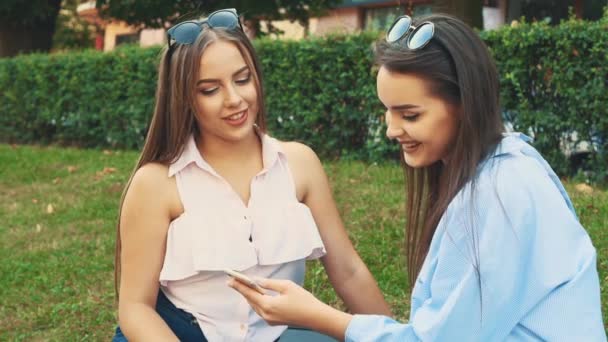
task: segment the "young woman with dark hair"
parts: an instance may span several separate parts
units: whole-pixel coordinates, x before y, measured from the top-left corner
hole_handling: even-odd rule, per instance
[[[406,187],[406,254],[409,278],[413,285],[409,324],[401,324],[386,316],[348,314],[329,307],[292,282],[277,280],[263,280],[260,285],[280,293],[276,296],[260,295],[234,280],[229,284],[243,294],[262,317],[273,324],[293,324],[308,327],[350,341],[605,341],[595,250],[588,235],[579,222],[569,197],[556,174],[522,134],[505,134],[499,106],[499,80],[495,65],[487,48],[476,33],[460,20],[444,15],[432,15],[414,22],[407,16],[399,17],[389,31],[386,40],[376,45],[378,96],[386,108],[387,136],[400,144]]]

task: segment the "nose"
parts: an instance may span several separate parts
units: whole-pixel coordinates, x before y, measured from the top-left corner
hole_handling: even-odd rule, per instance
[[[398,120],[392,120],[392,118],[391,113],[387,111],[385,115],[385,119],[387,126],[386,132],[386,136],[390,139],[395,139],[401,136],[405,133],[405,131],[402,127],[398,125]]]
[[[241,104],[242,100],[241,96],[238,92],[234,85],[226,86],[226,90],[224,102],[226,107],[237,107]]]

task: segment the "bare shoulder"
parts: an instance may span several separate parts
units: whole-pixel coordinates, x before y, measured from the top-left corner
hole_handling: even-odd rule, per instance
[[[288,164],[292,174],[296,188],[298,199],[305,202],[307,196],[311,189],[318,185],[320,181],[325,183],[325,172],[321,163],[316,153],[307,145],[297,142],[280,142],[281,147],[287,158]]]
[[[183,210],[174,177],[169,177],[169,169],[168,165],[157,163],[148,163],[137,169],[134,174],[126,194],[125,201],[134,201],[142,203],[146,206],[159,208],[159,206],[169,211],[171,217],[177,217]]]
[[[133,177],[132,183],[144,185],[149,184],[147,185],[153,184],[160,181],[166,181],[169,179],[168,175],[168,171],[169,167],[163,164],[152,162],[144,165],[137,170],[136,171]]]
[[[291,141],[289,142],[285,142],[281,141],[280,144],[282,149],[286,155],[291,166],[297,167],[300,166],[308,167],[313,166],[309,164],[318,164],[320,167],[320,161],[317,155],[313,150],[313,149],[303,143]]]

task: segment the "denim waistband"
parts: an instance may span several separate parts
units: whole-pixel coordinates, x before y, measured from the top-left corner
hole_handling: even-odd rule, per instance
[[[191,314],[178,308],[167,298],[160,288],[159,293],[157,298],[156,309],[157,312],[181,342],[207,342],[207,341],[195,317]],[[117,327],[115,335],[111,342],[129,342],[126,338],[119,327]]]

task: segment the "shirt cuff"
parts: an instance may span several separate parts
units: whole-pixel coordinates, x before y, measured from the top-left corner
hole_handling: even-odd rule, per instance
[[[377,329],[382,329],[386,321],[391,319],[385,316],[375,315],[363,315],[355,314],[352,318],[345,332],[345,342],[365,341],[370,340],[370,337],[377,333]],[[376,330],[373,332],[369,330]]]

